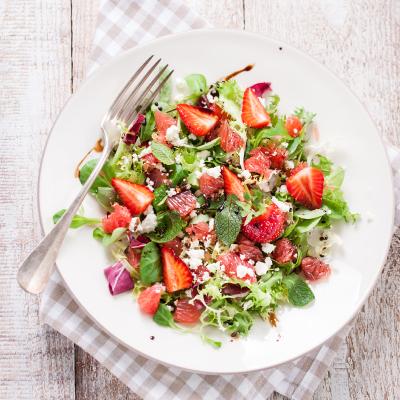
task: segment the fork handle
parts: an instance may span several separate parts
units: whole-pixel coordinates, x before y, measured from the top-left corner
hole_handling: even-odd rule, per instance
[[[112,147],[106,139],[105,146],[97,164],[77,196],[66,211],[59,221],[22,263],[19,268],[17,275],[17,279],[21,287],[26,291],[33,294],[38,294],[42,292],[47,283],[54,268],[56,259],[60,248],[73,218],[102,168],[111,152]]]

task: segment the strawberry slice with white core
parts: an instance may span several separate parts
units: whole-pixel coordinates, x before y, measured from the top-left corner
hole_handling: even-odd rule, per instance
[[[187,104],[178,104],[176,107],[180,117],[183,122],[190,132],[191,133],[197,136],[205,136],[214,128],[218,121],[219,117],[209,109],[204,108]]]
[[[154,198],[154,195],[146,186],[133,183],[129,181],[117,178],[113,178],[111,183],[114,188],[118,194],[125,206],[130,210],[133,215],[138,215],[145,211],[152,202]]]
[[[261,128],[269,126],[271,122],[270,116],[267,112],[254,92],[254,90],[250,88],[247,88],[244,93],[241,116],[243,123],[250,127],[257,128]]]
[[[224,166],[222,168],[222,174],[224,181],[224,187],[225,193],[226,195],[233,194],[231,195],[236,195],[240,201],[244,201],[244,196],[245,190],[241,180],[238,177],[234,172],[230,171],[228,167]]]
[[[321,170],[314,167],[305,167],[288,178],[286,182],[287,190],[292,197],[301,204],[310,209],[319,209],[322,205],[322,199],[324,183],[324,176]]]
[[[164,246],[161,250],[162,263],[163,269],[163,278],[168,294],[173,292],[191,287],[193,279],[192,275],[189,268],[180,258],[176,256],[174,250]]]

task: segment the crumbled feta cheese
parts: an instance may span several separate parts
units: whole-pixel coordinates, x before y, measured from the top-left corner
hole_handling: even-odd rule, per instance
[[[273,252],[276,246],[270,243],[265,243],[261,245],[261,248],[264,253],[269,254]]]
[[[188,135],[189,139],[193,140],[197,140],[197,136],[194,135],[194,134],[190,134]]]
[[[199,164],[199,168],[203,168],[205,166],[205,162],[204,159],[200,159]],[[197,157],[199,154],[200,153],[197,153]]]
[[[216,167],[206,169],[206,174],[214,178],[219,178],[221,175],[221,168],[220,166],[216,166]]]
[[[246,310],[250,309],[253,305],[253,301],[251,300],[249,300],[243,303],[243,309]]]
[[[272,198],[272,202],[283,212],[290,212],[291,208],[292,210],[292,205],[289,203],[283,202],[279,200],[274,196]]]
[[[241,264],[240,263],[237,267],[236,273],[238,278],[244,278],[247,274],[248,272],[248,268],[245,266]]]
[[[135,233],[137,229],[139,224],[140,224],[140,218],[138,217],[133,217],[130,222],[129,226],[129,230],[133,233]]]
[[[281,145],[282,147],[287,148],[289,144],[287,143],[289,142],[282,142]]]
[[[192,210],[194,211],[191,211],[190,215],[189,213],[190,218],[194,218],[198,216],[196,215],[198,215],[196,210]]]
[[[293,161],[291,160],[286,160],[285,163],[285,168],[288,169],[293,169],[295,166]]]
[[[176,125],[171,125],[166,131],[166,140],[172,144],[177,147],[180,147],[188,143],[186,138],[181,139],[179,135],[180,130],[178,126]]]
[[[209,93],[207,93],[206,97],[209,103],[213,103],[215,102],[215,98]]]
[[[130,157],[126,155],[122,157],[121,156],[121,160],[124,165],[128,165],[131,161]]]
[[[177,194],[176,189],[172,187],[173,188],[168,189],[166,192],[167,196],[170,197],[171,197]]]
[[[133,153],[132,156],[132,160],[134,163],[138,162],[139,158],[137,154]]]
[[[242,254],[239,255],[239,256],[241,260],[245,260],[246,256]]]
[[[154,231],[157,225],[157,218],[154,212],[153,208],[151,208],[151,212],[149,212],[137,228],[137,232],[141,234],[146,233],[148,233]]]
[[[176,153],[175,158],[176,163],[178,164],[182,164],[182,155],[180,153]]]
[[[278,190],[280,193],[288,193],[287,186],[284,184],[280,186]]]
[[[154,191],[154,183],[150,178],[146,178],[146,183],[148,188],[152,191]]]
[[[191,269],[195,268],[201,265],[204,257],[204,253],[205,253],[203,249],[197,249],[191,248],[186,251],[186,253],[188,257],[188,264]]]
[[[144,210],[144,215],[146,216],[150,214],[154,214],[154,210],[152,206],[153,205],[149,205],[145,211]]]
[[[201,276],[200,281],[199,279],[200,283],[202,283],[210,279],[210,275],[209,272],[205,271]]]
[[[251,174],[250,171],[246,170],[243,170],[239,175],[239,177],[241,177],[245,179],[249,179],[251,178]]]
[[[267,179],[261,179],[261,180],[257,182],[258,187],[263,191],[268,193],[269,192],[273,189],[277,181],[277,176],[278,172],[275,170],[273,170],[270,175]]]
[[[255,265],[255,271],[258,276],[262,276],[263,275],[269,270],[272,265],[272,261],[271,258],[267,257],[266,258],[264,262],[258,261]]]
[[[209,223],[209,231],[212,231],[214,228],[215,224],[215,220],[214,218],[210,218]]]
[[[208,264],[207,266],[206,264],[206,268],[207,268],[209,272],[214,273],[218,270],[220,269],[221,265],[219,261],[216,261],[218,262]]]

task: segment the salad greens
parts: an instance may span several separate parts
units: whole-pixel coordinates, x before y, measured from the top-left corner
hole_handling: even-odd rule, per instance
[[[272,91],[270,83],[263,82],[244,89],[233,79],[208,84],[205,75],[194,73],[173,85],[171,79],[162,89],[157,100],[133,127],[121,128],[121,139],[90,190],[105,214],[101,219],[75,215],[70,227],[94,226],[93,236],[109,249],[116,262],[106,275],[110,288],[115,288],[122,271],[130,272],[124,274],[123,287],[133,288],[142,312],[152,315],[156,324],[186,332],[196,332],[207,343],[219,348],[222,343],[209,337],[209,326],[235,337],[248,335],[257,317],[276,325],[280,306],[304,307],[316,300],[312,290],[313,281],[327,277],[331,270],[326,261],[332,247],[340,241],[332,229],[339,222],[354,223],[359,216],[351,212],[341,188],[345,175],[344,170],[324,154],[313,154],[308,145],[315,140],[310,133],[316,115],[301,107],[286,115],[280,112],[280,97]],[[80,168],[79,179],[84,184],[98,161],[92,158]],[[66,210],[61,210],[54,215],[53,219],[56,224]]]

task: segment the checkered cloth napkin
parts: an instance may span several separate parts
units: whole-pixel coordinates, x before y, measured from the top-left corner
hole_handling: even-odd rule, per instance
[[[265,400],[275,391],[294,399],[310,399],[334,359],[350,329],[348,326],[317,350],[297,360],[273,369],[241,375],[229,375],[215,376],[194,374],[176,368],[166,367],[137,354],[122,345],[102,331],[79,307],[66,289],[58,272],[55,271],[43,295],[41,305],[41,316],[43,321],[63,334],[89,353],[121,380],[135,393],[146,399],[208,399],[242,399]],[[208,26],[206,22],[188,8],[179,0],[105,0],[101,3],[94,41],[91,71],[122,51],[148,40],[164,35]],[[394,168],[400,170],[400,157],[398,151],[390,151],[389,155],[392,159]],[[395,178],[397,188],[400,188],[400,173]]]

